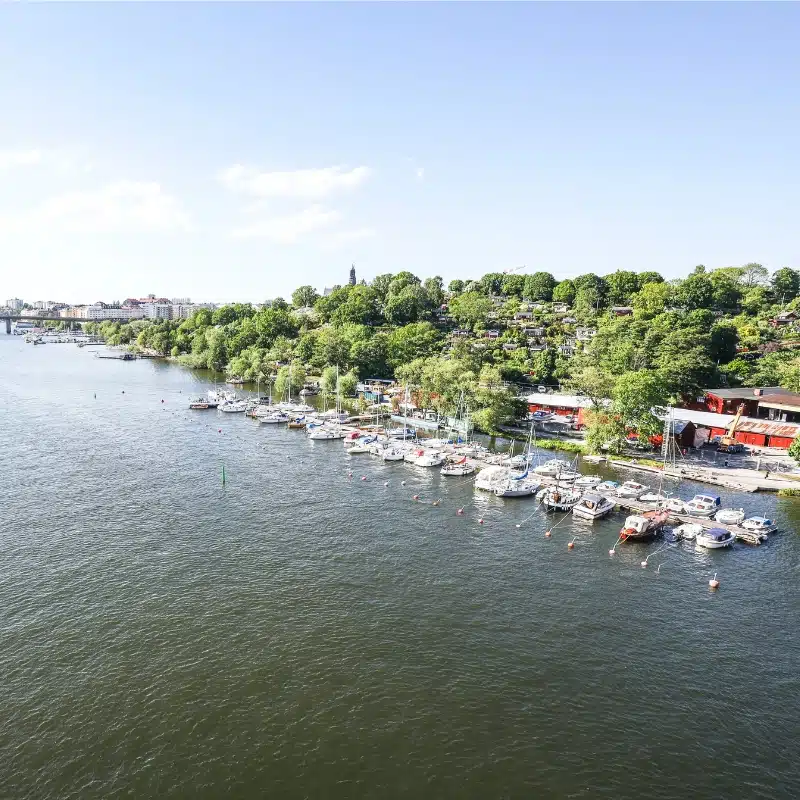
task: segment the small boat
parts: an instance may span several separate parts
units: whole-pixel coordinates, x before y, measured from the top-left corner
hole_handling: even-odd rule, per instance
[[[580,473],[579,473],[569,468],[556,473],[556,477],[558,482],[569,483],[573,483],[581,477]]]
[[[661,504],[665,503],[668,499],[667,495],[660,492],[647,492],[641,495],[637,498],[642,502],[646,503]]]
[[[593,489],[598,493],[603,495],[612,494],[616,494],[619,487],[619,483],[615,481],[610,480],[599,483]]]
[[[508,465],[513,467],[524,468],[529,464],[530,458],[529,456],[521,455],[511,457],[507,462]]]
[[[213,407],[209,402],[201,398],[190,402],[189,407],[190,410],[207,410]]]
[[[479,490],[493,492],[509,477],[509,469],[499,466],[489,466],[479,471],[474,483],[474,489]]]
[[[238,401],[226,401],[221,404],[220,405],[218,410],[227,413],[244,413],[247,409],[247,400],[240,400]]]
[[[591,463],[602,463],[608,460],[605,456],[595,455],[584,455],[581,460]]]
[[[381,452],[380,456],[384,462],[395,462],[404,460],[404,454],[402,450],[392,447],[386,447]]]
[[[243,378],[239,376],[230,376],[225,382],[231,385],[243,385],[245,382]]]
[[[332,425],[324,424],[318,425],[308,426],[308,438],[312,440],[335,440],[344,438],[345,434],[338,425]]]
[[[499,497],[516,497],[529,496],[535,494],[542,484],[540,482],[528,478],[529,470],[527,469],[521,474],[508,476],[506,480],[501,482],[494,490],[494,494]]]
[[[445,459],[444,454],[436,450],[424,449],[415,449],[405,454],[404,459],[412,464],[423,467],[434,467],[442,465]]]
[[[301,403],[302,404],[293,404],[292,408],[291,410],[298,413],[310,413],[314,411],[313,407],[309,405]]]
[[[719,522],[724,525],[739,525],[745,520],[745,513],[743,509],[723,509],[715,513],[714,517],[715,521]]]
[[[305,429],[307,424],[305,417],[303,416],[290,419],[287,425],[288,429]]]
[[[697,523],[685,523],[674,528],[673,533],[676,538],[694,542],[698,534],[702,533],[704,529],[703,526]]]
[[[700,495],[696,495],[693,499],[685,504],[685,513],[698,517],[712,517],[720,506],[721,502],[719,496]]]
[[[669,498],[660,506],[664,509],[671,512],[681,514],[685,513],[685,503],[679,498]]]
[[[646,541],[652,539],[661,531],[669,516],[668,512],[661,510],[653,510],[627,517],[620,533],[620,541]]]
[[[637,482],[633,481],[627,481],[617,488],[617,497],[636,499],[638,498],[647,491],[648,487]]]
[[[566,512],[572,510],[582,497],[579,491],[571,489],[564,489],[554,486],[544,490],[537,495],[546,509],[552,511],[562,511]]]
[[[723,528],[712,528],[697,534],[695,541],[697,546],[707,549],[718,549],[731,546],[735,538],[732,532]]]
[[[345,446],[346,452],[351,455],[366,453],[371,452],[371,445],[377,441],[377,437],[363,437],[363,436],[351,442],[346,441]]]
[[[578,518],[592,520],[602,518],[614,510],[614,502],[598,494],[588,493],[583,495],[577,504],[573,506],[572,511],[573,515]]]
[[[388,436],[394,438],[401,438],[399,439],[407,438],[412,439],[416,436],[416,431],[409,427],[405,427],[407,428],[392,429],[387,432]]]
[[[458,460],[445,464],[440,471],[443,476],[464,476],[469,475],[475,472],[475,466],[467,462],[467,457],[465,456]]]
[[[746,519],[741,523],[741,527],[749,531],[766,534],[775,533],[777,530],[777,525],[771,519],[761,516],[756,516]]]
[[[569,466],[566,462],[556,459],[551,459],[541,465],[534,468],[534,472],[540,475],[551,476],[555,476],[560,472],[567,470]]]
[[[261,424],[277,424],[289,422],[291,418],[284,411],[277,410],[264,414],[260,414],[255,417]]]
[[[588,488],[598,487],[602,480],[600,477],[596,476],[585,475],[576,479],[574,483],[575,487]]]

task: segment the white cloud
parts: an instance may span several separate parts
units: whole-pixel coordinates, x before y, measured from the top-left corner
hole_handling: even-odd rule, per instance
[[[351,190],[357,187],[369,178],[372,172],[367,166],[361,166],[350,169],[338,166],[315,169],[303,169],[291,171],[260,172],[256,169],[237,164],[219,172],[218,179],[231,190],[251,196],[263,198],[277,197],[290,198],[320,199],[336,193]]]
[[[187,230],[191,227],[190,219],[176,198],[164,192],[160,184],[153,182],[120,181],[96,190],[66,193],[49,199],[33,209],[0,217],[0,233],[41,233],[60,232],[89,234],[94,233]]]
[[[417,180],[423,180],[424,178],[425,173],[425,169],[421,167],[417,167],[419,168],[416,168],[415,173]]]
[[[301,237],[321,229],[327,228],[341,220],[341,214],[337,211],[326,209],[319,205],[313,205],[297,213],[279,216],[268,217],[256,220],[240,228],[234,230],[233,235],[237,238],[265,238],[277,243],[288,244],[296,243]]]
[[[10,169],[15,167],[30,166],[40,164],[42,160],[42,152],[33,148],[28,150],[0,150],[0,170]]]

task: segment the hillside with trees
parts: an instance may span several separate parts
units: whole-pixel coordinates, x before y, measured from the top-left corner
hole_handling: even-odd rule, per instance
[[[591,273],[560,280],[543,270],[529,275],[490,273],[476,280],[453,280],[445,287],[440,276],[423,280],[410,272],[377,275],[371,282],[338,287],[322,297],[311,285],[297,288],[288,302],[278,298],[259,307],[238,303],[198,312],[184,320],[89,324],[114,344],[130,344],[174,359],[189,367],[222,371],[252,381],[288,380],[290,362],[293,382],[298,388],[309,375],[320,376],[336,367],[351,386],[360,378],[393,378],[414,385],[427,404],[451,413],[463,393],[483,430],[492,430],[525,412],[517,398],[528,386],[545,385],[596,399],[589,439],[612,439],[633,428],[646,433],[656,425],[650,409],[695,397],[706,387],[774,385],[800,390],[800,272],[786,267],[771,275],[759,263],[709,270],[700,265],[683,278],[667,281],[656,272],[619,271],[602,277]]]

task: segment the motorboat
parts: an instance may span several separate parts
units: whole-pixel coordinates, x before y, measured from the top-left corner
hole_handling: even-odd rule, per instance
[[[336,440],[345,438],[345,434],[338,425],[332,425],[324,424],[320,425],[308,426],[308,438],[312,440]]]
[[[437,450],[418,448],[411,451],[405,454],[404,459],[412,464],[423,467],[434,467],[442,465],[445,459],[445,455],[441,452]]]
[[[301,403],[299,404],[293,404],[292,409],[294,412],[303,413],[312,413],[315,409],[311,406],[307,404]]]
[[[384,462],[395,462],[404,460],[404,452],[398,448],[390,447],[386,447],[381,451],[380,456]]]
[[[701,495],[696,495],[693,499],[685,504],[685,513],[692,516],[699,517],[712,517],[720,507],[721,502],[719,496]]]
[[[745,520],[745,513],[743,509],[723,509],[716,512],[714,516],[715,521],[719,522],[724,525],[739,525]]]
[[[698,534],[702,533],[704,529],[702,525],[697,523],[685,523],[674,528],[673,533],[676,538],[694,542]]]
[[[331,409],[321,413],[318,416],[325,421],[340,422],[346,422],[351,417],[348,413],[335,410],[337,409]]]
[[[217,406],[202,398],[198,399],[190,402],[189,407],[190,410],[207,410],[212,408],[216,408]]]
[[[655,537],[661,530],[669,517],[669,513],[663,510],[653,510],[627,517],[619,535],[620,542],[631,541],[646,541]]]
[[[414,438],[416,435],[416,431],[408,426],[404,428],[394,429],[390,429],[387,433],[389,437],[402,439],[407,438]]]
[[[668,496],[666,494],[659,492],[647,492],[637,497],[641,502],[655,504],[662,504],[668,500]]]
[[[556,476],[558,473],[569,469],[569,465],[564,461],[557,459],[552,459],[545,462],[545,463],[534,468],[534,472],[540,475],[549,476]]]
[[[461,459],[451,462],[445,464],[440,471],[443,476],[466,476],[475,472],[475,466],[468,463],[466,455],[461,458]]]
[[[581,492],[576,490],[560,488],[557,486],[551,486],[540,492],[537,495],[546,509],[552,511],[561,511],[568,512],[578,503],[581,498]]]
[[[499,485],[506,480],[509,474],[509,470],[501,466],[489,466],[479,471],[474,484],[475,489],[485,491],[494,492]]]
[[[573,483],[582,476],[579,473],[569,468],[561,471],[556,474],[557,481],[561,483]]]
[[[593,488],[598,486],[602,480],[599,476],[583,475],[574,481],[575,488]]]
[[[572,511],[573,515],[578,518],[592,520],[601,518],[612,512],[614,508],[614,502],[603,496],[593,493],[587,493],[582,496],[578,503],[573,506]]]
[[[261,424],[280,424],[289,422],[291,418],[286,412],[279,410],[275,410],[265,414],[260,414],[255,417]]]
[[[668,498],[665,502],[661,504],[662,508],[673,513],[681,514],[685,513],[685,503],[679,498]]]
[[[237,401],[226,401],[221,404],[220,405],[218,410],[227,413],[244,413],[247,409],[247,400],[239,400]]]
[[[712,528],[698,533],[695,540],[696,546],[708,549],[719,549],[731,546],[735,538],[732,532],[723,528]]]
[[[295,417],[290,419],[287,426],[290,429],[305,429],[307,425],[307,419],[303,416]]]
[[[512,457],[508,459],[507,464],[512,467],[521,468],[527,467],[530,461],[530,457],[525,455],[518,455]]]
[[[377,441],[377,437],[361,437],[353,442],[345,442],[345,447],[347,454],[352,455],[366,453],[370,453],[370,445]]]
[[[594,491],[602,495],[616,494],[619,487],[619,483],[612,480],[606,480],[594,486]]]
[[[633,481],[627,481],[617,488],[616,493],[618,497],[625,498],[636,499],[638,498],[647,491],[648,487],[637,482]]]
[[[745,519],[741,524],[741,527],[748,531],[766,534],[775,533],[777,530],[777,526],[772,519],[761,516],[756,516]]]

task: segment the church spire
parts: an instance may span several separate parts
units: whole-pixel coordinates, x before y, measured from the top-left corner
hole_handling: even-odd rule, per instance
[[[354,262],[351,266],[349,277],[349,284],[351,285],[355,285],[356,283],[356,274]]]

